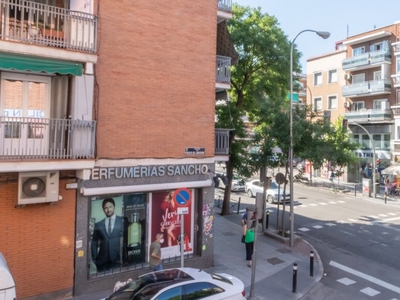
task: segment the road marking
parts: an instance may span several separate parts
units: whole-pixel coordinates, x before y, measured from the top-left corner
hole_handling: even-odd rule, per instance
[[[348,219],[349,221],[354,223],[358,221],[355,219]]]
[[[330,226],[336,226],[336,224],[332,223],[325,223],[325,225]]]
[[[342,278],[338,280],[337,281],[347,286],[351,285],[352,284],[356,283],[357,282],[346,277],[345,277],[343,278]]]
[[[299,231],[305,232],[310,230],[310,229],[303,227],[302,228],[298,228]]]
[[[379,214],[380,217],[387,217],[387,215],[385,214]]]
[[[316,204],[312,203],[312,204],[309,205],[311,206],[318,206],[318,204]]]
[[[362,216],[358,218],[361,220],[366,221],[370,221],[370,218]]]
[[[311,226],[316,229],[320,229],[324,227],[320,225],[314,225],[316,226]]]
[[[395,213],[388,213],[388,215],[394,216],[398,214]]]
[[[369,287],[365,288],[359,291],[367,295],[372,297],[378,295],[376,294],[380,294],[380,292]]]
[[[377,278],[366,274],[351,268],[338,263],[333,261],[330,261],[329,265],[330,265],[337,268],[354,275],[364,279],[380,286],[397,293],[400,294],[400,288]]]
[[[356,235],[349,232],[345,231],[340,231],[348,235],[354,236]]]
[[[379,219],[379,217],[377,216],[372,215],[368,217],[375,219]]]
[[[388,245],[372,240],[369,240],[370,242],[381,245],[387,247]]]
[[[400,217],[396,217],[394,218],[383,219],[379,221],[377,222],[392,222],[390,221],[400,220]]]
[[[332,204],[337,204],[337,202],[331,201],[331,202],[328,203]]]
[[[337,222],[337,223],[342,224],[348,224],[348,222],[346,221],[340,220],[338,221]]]
[[[347,203],[345,201],[339,200],[341,201],[336,201],[339,203]]]
[[[328,203],[323,202],[321,203],[319,204],[321,205],[328,205]]]

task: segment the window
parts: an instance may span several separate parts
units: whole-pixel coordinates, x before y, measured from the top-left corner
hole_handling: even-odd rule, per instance
[[[187,297],[188,300],[192,300],[199,299],[213,295],[214,292],[209,283],[205,282],[198,282],[189,284],[183,286],[184,293]]]
[[[369,136],[365,134],[363,134],[362,137],[361,145],[362,149],[367,150],[371,150],[372,146],[371,148],[369,137]]]
[[[320,110],[324,109],[322,107],[322,98],[320,97],[316,98],[314,98],[314,110]]]
[[[377,99],[379,100],[374,100],[373,103],[373,109],[380,110],[385,110],[386,108],[387,103],[388,103],[387,99]]]
[[[329,76],[328,81],[330,83],[334,83],[338,81],[338,76],[336,68],[335,70],[330,70],[328,73],[328,78]]]
[[[381,71],[375,71],[373,75],[374,81],[377,81],[382,79],[381,75]]]
[[[377,43],[370,45],[370,52],[382,50],[383,46],[383,42],[378,42],[380,43]]]
[[[352,106],[352,110],[357,111],[362,110],[360,109],[364,109],[364,101],[355,101],[357,102],[353,102]]]
[[[396,73],[400,73],[400,56],[397,56],[396,65]]]
[[[383,148],[381,149],[386,150],[390,150],[390,134],[384,134],[383,137],[383,146],[382,146]]]
[[[322,85],[322,73],[320,72],[316,73],[314,73],[314,83],[315,87],[317,85]]]
[[[338,107],[338,102],[336,94],[335,96],[328,96],[328,109],[337,109]]]
[[[352,83],[358,83],[365,82],[365,74],[363,73],[361,74],[356,74],[352,75]]]
[[[365,47],[361,47],[357,48],[354,48],[353,51],[353,56],[357,56],[361,55],[365,53]]]
[[[179,287],[173,288],[166,291],[159,295],[156,299],[157,300],[181,300],[182,298],[182,290],[180,286]]]
[[[381,138],[382,138],[380,134],[375,134],[372,136],[374,145],[376,150],[381,150]]]

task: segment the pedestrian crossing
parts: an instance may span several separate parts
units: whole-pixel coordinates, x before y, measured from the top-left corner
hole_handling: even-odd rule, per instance
[[[367,274],[334,261],[330,261],[329,265],[333,267],[341,270],[345,272],[345,276],[335,280],[345,286],[350,288],[354,286],[358,291],[366,296],[370,297],[374,297],[383,293],[387,294],[389,290],[391,292],[396,294],[400,294],[400,287],[394,285]],[[388,298],[388,300],[398,300],[398,298]],[[368,282],[369,283],[373,284],[373,287],[369,286]]]

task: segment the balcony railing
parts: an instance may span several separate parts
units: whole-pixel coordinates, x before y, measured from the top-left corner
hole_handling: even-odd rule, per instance
[[[232,0],[217,0],[218,7],[218,11],[219,10],[227,12],[232,12]]]
[[[380,80],[366,81],[358,83],[347,85],[342,87],[342,97],[356,97],[380,94],[392,93],[391,92],[392,85],[390,80],[382,79]]]
[[[393,51],[395,54],[400,52],[400,41],[394,43],[392,43]]]
[[[392,80],[394,85],[394,87],[399,87],[400,85],[400,73],[396,73],[398,74],[391,75]]]
[[[229,57],[217,55],[216,66],[216,81],[222,83],[230,83],[230,73],[231,61],[231,57]]]
[[[387,50],[381,50],[365,53],[364,54],[346,58],[343,60],[342,65],[343,70],[353,69],[359,67],[369,67],[367,66],[373,67],[384,62],[391,63],[392,60],[391,55],[391,50],[389,49]]]
[[[95,134],[96,121],[53,119],[8,117],[0,116],[0,160],[21,159],[85,159],[94,158]]]
[[[94,15],[62,8],[29,1],[0,0],[0,15],[6,16],[0,24],[0,39],[4,40],[17,41],[29,44],[44,45],[85,52],[94,53],[97,51],[97,17]]]
[[[368,122],[387,121],[391,121],[392,119],[391,113],[391,109],[361,109],[361,110],[349,112],[346,113],[345,116],[348,119],[349,123],[354,122]]]
[[[393,113],[393,115],[398,115],[396,116],[400,115],[400,104],[396,104],[398,105],[391,106],[391,109]]]
[[[215,129],[215,155],[228,155],[229,153],[229,134],[230,130],[228,129]]]

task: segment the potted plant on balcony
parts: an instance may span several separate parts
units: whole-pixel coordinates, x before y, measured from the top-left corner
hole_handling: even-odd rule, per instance
[[[55,27],[53,23],[52,25],[46,25],[45,28],[42,29],[42,35],[46,37],[62,39],[64,38],[63,26],[62,25],[56,26]]]

